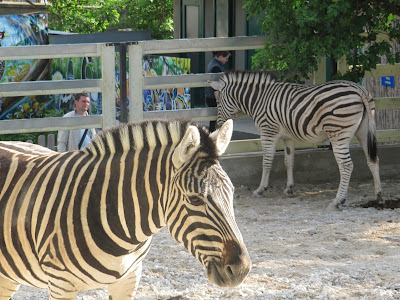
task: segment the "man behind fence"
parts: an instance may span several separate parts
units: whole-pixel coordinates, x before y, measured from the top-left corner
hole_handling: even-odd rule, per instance
[[[95,129],[79,129],[75,130],[63,130],[58,132],[58,144],[57,148],[59,152],[64,152],[74,150],[79,150],[83,148],[90,143],[91,139],[96,135]],[[79,93],[75,95],[75,110],[68,113],[63,116],[65,117],[72,117],[87,116],[90,105],[90,99],[88,93]]]

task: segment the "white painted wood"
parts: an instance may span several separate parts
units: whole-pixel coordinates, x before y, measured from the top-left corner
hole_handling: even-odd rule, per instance
[[[101,44],[64,44],[62,45],[47,45],[25,46],[4,47],[0,47],[0,56],[1,60],[11,60],[34,59],[64,58],[76,57],[95,56],[101,56]]]
[[[0,120],[0,134],[5,134],[27,132],[36,132],[55,131],[67,129],[94,128],[101,128],[102,124],[102,115],[94,115],[96,116],[91,116],[68,118],[59,117],[49,118],[26,119],[16,120]]]
[[[266,36],[252,36],[248,37],[243,36],[241,37],[217,38],[187,39],[162,40],[150,41],[143,41],[139,42],[143,49],[143,54],[156,54],[177,53],[200,52],[206,52],[218,50],[222,51],[227,50],[238,50],[259,49],[264,47],[266,39]]]
[[[175,75],[164,76],[150,77],[144,77],[144,89],[162,89],[174,87],[177,88],[182,88],[186,87],[190,88],[197,87],[208,87],[209,85],[206,81],[211,80],[217,81],[223,73],[206,73],[204,74],[197,74]]]
[[[194,121],[205,121],[216,120],[217,116],[217,108],[210,107],[208,108],[202,108],[184,109],[176,110],[162,111],[158,111],[144,112],[143,115],[144,119],[164,119],[179,118],[190,119]]]
[[[115,70],[115,47],[110,45],[110,46],[103,44],[102,47],[102,106],[103,122],[102,127],[103,129],[115,126],[116,124],[116,113],[115,102],[116,96],[115,91],[116,87]]]
[[[8,97],[27,96],[42,95],[65,94],[71,94],[81,92],[101,92],[101,79],[87,79],[85,80],[68,80],[46,81],[28,81],[5,83],[0,84],[0,97]]]
[[[143,120],[143,83],[144,79],[142,71],[143,69],[142,63],[143,55],[142,46],[138,44],[134,44],[128,46],[129,66],[129,96],[129,113],[128,118],[129,122],[134,122]]]

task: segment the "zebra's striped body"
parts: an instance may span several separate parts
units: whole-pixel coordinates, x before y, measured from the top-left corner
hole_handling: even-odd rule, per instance
[[[233,117],[239,112],[243,112],[252,117],[259,132],[263,149],[263,172],[260,186],[253,192],[253,196],[259,197],[268,186],[269,175],[278,139],[283,139],[285,146],[285,164],[287,171],[287,185],[285,192],[291,195],[293,186],[294,140],[318,143],[329,139],[340,171],[340,185],[335,199],[329,207],[337,207],[346,201],[349,182],[353,167],[349,150],[350,140],[356,135],[366,155],[368,165],[374,177],[375,191],[377,197],[381,197],[381,189],[375,136],[376,132],[374,119],[375,105],[373,100],[366,90],[353,82],[343,81],[334,81],[316,86],[308,86],[279,82],[268,72],[245,72],[236,71],[225,73],[218,82],[209,82],[213,88],[220,91],[218,102],[218,124]]]
[[[17,142],[0,142],[0,299],[9,299],[20,284],[49,289],[50,299],[75,299],[77,293],[83,290],[108,286],[110,299],[132,299],[136,292],[140,277],[142,260],[148,252],[153,234],[166,225],[172,236],[181,243],[207,268],[210,281],[221,286],[236,286],[245,278],[252,266],[233,214],[233,187],[228,177],[219,165],[218,156],[224,152],[230,140],[232,129],[232,121],[226,122],[220,130],[210,135],[202,128],[186,121],[153,121],[140,124],[122,125],[99,135],[89,146],[80,151],[57,153],[41,147]]]

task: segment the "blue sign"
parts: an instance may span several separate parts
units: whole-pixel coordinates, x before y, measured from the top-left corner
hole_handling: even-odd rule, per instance
[[[383,76],[385,77],[381,77],[381,82],[382,86],[386,86],[394,88],[394,76]]]

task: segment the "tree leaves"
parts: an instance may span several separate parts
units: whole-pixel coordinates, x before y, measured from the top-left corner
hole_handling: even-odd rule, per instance
[[[150,30],[153,38],[160,39],[172,38],[173,32],[173,0],[81,0],[77,1],[65,0],[51,0],[52,5],[48,7],[51,14],[49,20],[49,24],[51,29],[68,32],[81,33],[90,33],[101,32],[111,28],[138,30]]]
[[[52,0],[52,5],[48,7],[51,14],[49,20],[49,24],[52,29],[68,32],[81,33],[90,33],[103,31],[112,25],[117,23],[119,17],[119,13],[114,7],[116,0],[82,0],[78,1],[62,0]]]
[[[289,80],[297,80],[308,77],[318,66],[318,62],[323,57],[329,57],[336,60],[345,57],[348,64],[353,66],[347,74],[337,74],[337,78],[341,77],[357,81],[368,71],[375,67],[380,62],[381,56],[385,56],[389,63],[399,62],[400,54],[395,52],[392,45],[400,39],[400,9],[399,0],[285,0],[244,0],[245,8],[251,18],[261,14],[260,21],[262,29],[268,37],[264,49],[257,52],[253,59],[253,67],[260,69],[273,69],[280,70],[282,76]]]

